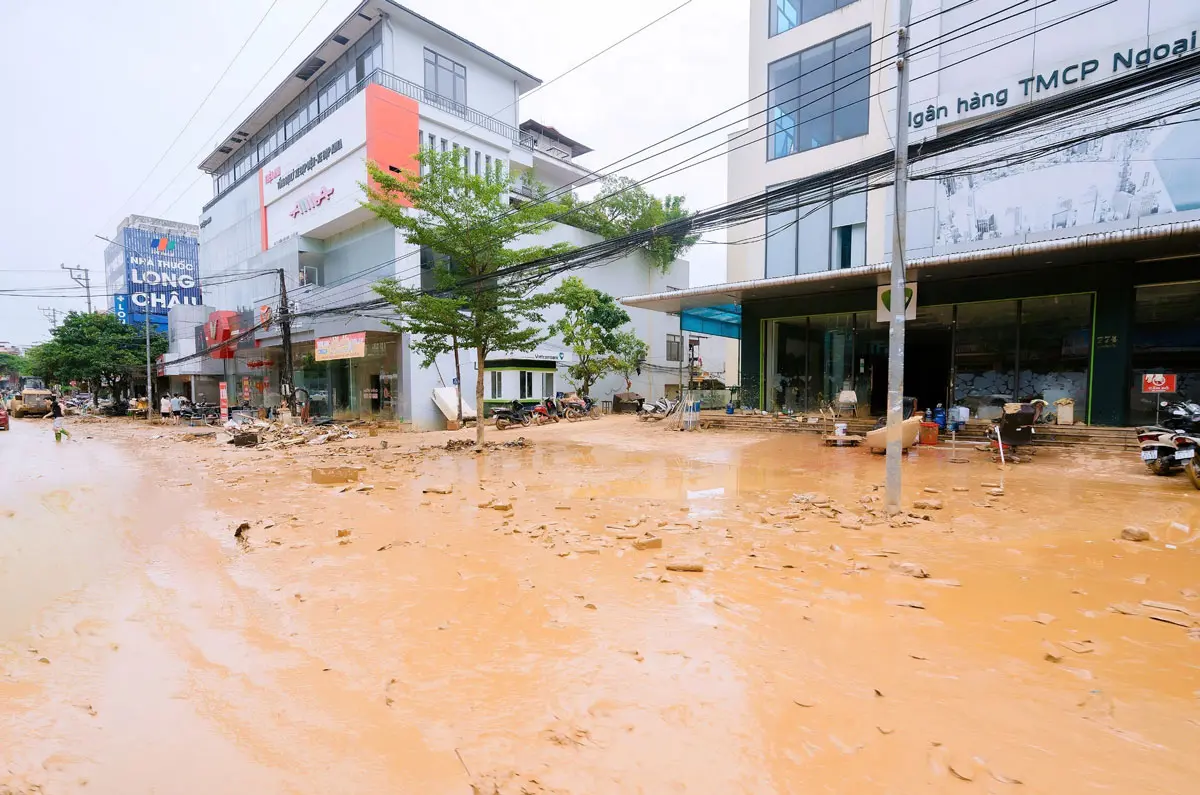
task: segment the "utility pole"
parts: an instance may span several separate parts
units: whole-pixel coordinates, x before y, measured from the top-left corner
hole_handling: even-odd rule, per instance
[[[90,289],[90,275],[87,269],[79,267],[69,267],[64,264],[60,264],[60,268],[66,270],[74,281],[81,286],[85,288],[87,299],[87,310],[89,314],[93,313]]]
[[[39,307],[39,310],[51,325],[52,330],[58,328],[58,316],[61,312],[55,308]]]
[[[147,382],[146,388],[147,396],[147,419],[149,423],[153,410],[152,366],[150,340],[150,305],[151,297],[148,291],[144,294],[146,299],[146,305],[144,309],[145,329],[146,378]]]
[[[287,293],[285,270],[281,268],[278,272],[280,281],[280,321],[282,345],[282,351],[284,359],[281,377],[280,391],[286,399],[289,412],[295,417],[295,400],[294,375],[292,351],[290,308]]]
[[[905,296],[906,276],[905,259],[908,163],[908,125],[907,118],[909,75],[908,53],[910,41],[911,0],[899,0],[899,22],[896,67],[897,71],[894,195],[890,309],[887,430],[886,439],[886,476],[885,507],[890,515],[902,511],[902,439],[906,300]]]

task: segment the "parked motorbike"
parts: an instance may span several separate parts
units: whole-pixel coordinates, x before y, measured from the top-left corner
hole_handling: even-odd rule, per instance
[[[1175,474],[1183,465],[1183,461],[1176,458],[1177,447],[1176,440],[1182,433],[1159,426],[1137,428],[1141,459],[1155,475],[1164,476]]]
[[[497,407],[491,410],[497,430],[503,430],[511,425],[519,424],[528,428],[533,422],[533,413],[523,404],[518,400],[514,400],[508,407]]]
[[[678,400],[672,400],[664,397],[652,403],[644,404],[638,414],[640,420],[646,421],[662,419],[672,414],[679,404]]]
[[[1200,436],[1181,434],[1175,438],[1176,448],[1174,459],[1180,462],[1189,479],[1194,487],[1200,491],[1200,461],[1198,461],[1198,450],[1200,450]]]
[[[598,419],[598,410],[594,402],[591,398],[586,396],[581,397],[577,397],[563,401],[564,410],[564,415],[569,421],[573,422],[585,418]]]
[[[1148,426],[1147,430],[1162,429],[1174,431],[1181,431],[1194,434],[1200,434],[1200,404],[1189,401],[1177,401],[1173,402],[1163,401],[1159,404],[1160,408],[1158,425]]]
[[[180,417],[191,423],[193,419],[200,421],[207,425],[214,425],[220,423],[220,410],[218,405],[207,403],[199,402],[180,409]]]
[[[560,418],[560,412],[556,401],[552,398],[546,398],[543,402],[538,404],[533,407],[533,418],[538,424],[542,424],[550,422],[559,422]]]

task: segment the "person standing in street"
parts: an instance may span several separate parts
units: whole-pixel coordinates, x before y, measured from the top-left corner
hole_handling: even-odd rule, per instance
[[[62,408],[57,395],[51,395],[50,412],[42,418],[53,418],[53,429],[56,442],[60,442],[63,436],[70,438],[70,434],[65,429],[65,422]]]
[[[175,423],[178,424],[180,420],[182,407],[182,400],[180,395],[172,395],[170,398],[170,406],[172,415]]]
[[[168,419],[171,415],[171,399],[169,394],[164,394],[160,400],[160,417],[164,420]]]

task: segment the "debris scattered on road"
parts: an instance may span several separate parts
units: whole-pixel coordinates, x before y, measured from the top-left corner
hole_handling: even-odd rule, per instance
[[[453,484],[435,484],[423,488],[421,493],[432,494],[447,495],[453,493]]]
[[[234,537],[239,540],[244,539],[246,534],[251,528],[250,522],[241,522],[234,531]]]
[[[900,562],[891,564],[890,568],[901,574],[919,579],[928,578],[929,574],[924,568],[917,564],[909,562]]]
[[[919,601],[909,600],[889,600],[887,603],[892,606],[909,608],[922,610],[926,609],[923,603]]]
[[[660,537],[652,536],[635,539],[633,545],[636,550],[661,549],[663,545],[663,541]]]
[[[666,564],[667,571],[680,572],[689,572],[696,573],[704,571],[704,564],[697,562],[675,562]]]
[[[943,506],[941,501],[936,499],[922,499],[914,502],[913,505],[914,509],[921,510],[940,510]]]
[[[311,479],[313,483],[325,485],[355,482],[359,479],[361,469],[356,467],[316,467],[311,470]]]
[[[1151,535],[1148,530],[1142,527],[1134,526],[1127,526],[1122,530],[1120,535],[1122,539],[1135,542],[1142,542],[1151,540]]]

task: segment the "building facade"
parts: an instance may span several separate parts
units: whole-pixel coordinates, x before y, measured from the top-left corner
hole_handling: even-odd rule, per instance
[[[368,160],[397,173],[420,168],[414,156],[422,149],[460,152],[464,168],[474,174],[507,173],[513,203],[532,199],[531,181],[558,190],[593,176],[574,159],[590,149],[546,124],[519,120],[519,98],[541,82],[517,66],[390,0],[362,2],[290,76],[200,164],[213,177],[214,197],[204,206],[199,223],[200,255],[211,332],[199,351],[252,327],[277,311],[285,288],[293,312],[314,312],[375,298],[370,285],[387,276],[411,286],[429,286],[433,257],[407,242],[395,228],[362,207]],[[411,353],[411,338],[388,325],[386,310],[298,318],[292,330],[292,362],[297,383],[315,415],[393,417],[425,430],[445,427],[446,418],[433,399],[434,389],[453,388],[453,356],[445,356],[426,369]],[[256,406],[279,405],[283,350],[278,325],[270,325],[243,338],[237,353],[221,362],[222,377],[241,402]],[[499,353],[487,363],[487,400],[536,399],[568,389],[563,373],[570,355],[552,343],[533,353]],[[664,276],[637,253],[584,275],[590,284],[618,294],[688,286],[687,262],[677,262]],[[599,237],[558,223],[536,242],[596,242]],[[639,311],[634,326],[647,342],[666,338],[661,315]],[[178,379],[205,367],[194,360],[170,365],[188,354],[173,343],[163,372]],[[470,351],[460,352],[466,397],[473,403],[477,365]],[[650,375],[639,386],[661,395],[664,385]]]
[[[1018,156],[1034,146],[1071,141],[1107,127],[1200,100],[1200,90],[1184,85],[1079,121],[996,140],[914,165],[908,187],[905,255],[915,312],[907,324],[905,389],[922,406],[965,405],[976,419],[993,419],[1006,401],[1040,398],[1059,405],[1071,400],[1075,421],[1120,426],[1154,419],[1157,375],[1173,375],[1178,397],[1200,398],[1200,147],[1191,112],[1072,144],[1032,159]],[[864,177],[862,188],[775,209],[729,233],[750,243],[729,247],[729,285],[628,299],[628,305],[671,311],[739,310],[743,393],[747,405],[767,410],[809,411],[851,388],[862,412],[877,415],[885,410],[889,313],[879,309],[893,251],[892,190],[869,188]],[[1014,4],[1009,0],[915,0],[912,8],[909,107],[902,119],[913,143],[994,120],[1030,103],[1069,98],[1071,91],[1172,60],[1199,55],[1200,6],[1189,0],[1129,0]],[[883,0],[751,0],[750,124],[729,138],[729,195],[734,201],[894,149],[897,3]]]
[[[199,306],[202,302],[202,293],[199,281],[199,258],[198,239],[199,229],[196,225],[150,217],[130,215],[118,225],[115,236],[105,250],[105,272],[107,292],[111,297],[111,310],[125,324],[143,325],[148,315],[151,326],[160,333],[167,333],[169,310],[176,306]]]

